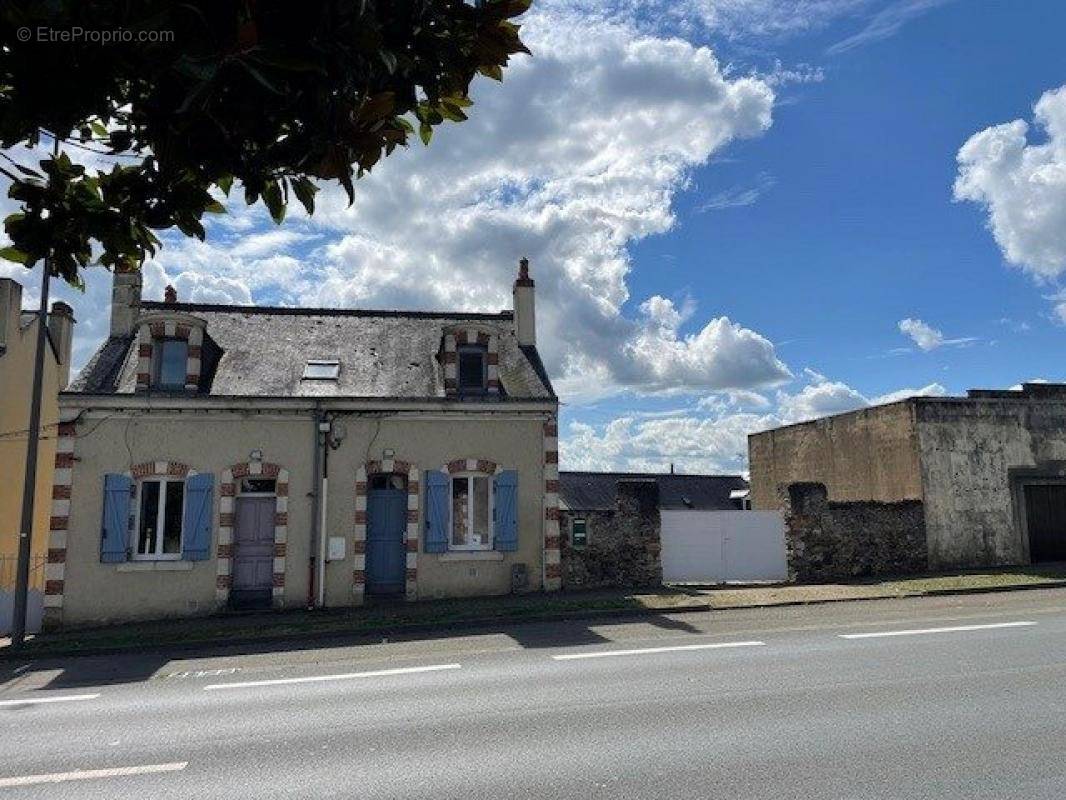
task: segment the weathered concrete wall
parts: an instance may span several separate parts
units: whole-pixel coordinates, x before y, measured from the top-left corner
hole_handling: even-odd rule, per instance
[[[922,486],[912,401],[903,401],[750,435],[749,440],[752,509],[773,510],[780,508],[779,486],[797,482],[818,482],[826,485],[831,501],[873,501],[922,500]]]
[[[566,510],[562,512],[562,548],[561,555],[563,588],[645,587],[660,585],[662,578],[658,486],[654,480],[623,481],[617,483],[617,508],[610,511],[576,511]],[[572,522],[576,517],[587,521],[588,544],[583,548],[573,548],[571,541]]]
[[[1020,491],[1026,477],[1052,477],[1066,474],[1066,394],[1027,398],[1019,392],[996,396],[971,398],[919,399],[916,405],[917,427],[923,474],[930,563],[933,568],[1019,564],[1029,563],[1028,537],[1020,518]]]
[[[301,607],[307,603],[310,571],[312,498],[312,419],[308,414],[128,410],[89,412],[76,425],[62,620],[63,625],[206,613],[215,610],[220,474],[232,465],[248,461],[252,450],[262,450],[263,459],[289,470],[284,606]],[[419,598],[508,593],[511,589],[511,566],[519,563],[527,565],[530,590],[541,589],[545,510],[544,413],[508,413],[502,409],[492,414],[403,414],[344,415],[345,440],[329,454],[329,489],[326,536],[346,539],[345,558],[326,563],[326,606],[344,606],[353,604],[355,496],[356,469],[370,459],[384,459],[387,449],[419,470],[440,469],[456,458],[484,459],[518,472],[518,551],[426,554],[418,537],[417,580]],[[135,464],[152,461],[175,461],[216,476],[211,554],[207,561],[159,562],[159,568],[146,569],[145,564],[103,564],[99,559],[103,474],[128,471]],[[423,492],[415,509],[421,533],[425,531]]]
[[[781,501],[785,507],[786,547],[790,579],[805,582],[844,580],[857,577],[919,573],[927,570],[925,518],[922,501],[906,500],[888,503],[868,501],[832,502],[827,499],[826,487],[820,483],[794,483],[782,488]]]

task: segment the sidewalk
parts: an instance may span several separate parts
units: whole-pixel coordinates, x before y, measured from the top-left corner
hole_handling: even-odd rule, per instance
[[[42,634],[32,637],[19,653],[9,650],[9,639],[0,639],[0,658],[110,653],[145,649],[278,641],[317,637],[382,636],[394,632],[523,621],[644,615],[889,598],[1066,587],[1066,563],[990,571],[974,571],[895,579],[873,580],[844,584],[748,586],[670,586],[655,592],[594,591],[371,605],[356,609],[248,613],[136,623]]]

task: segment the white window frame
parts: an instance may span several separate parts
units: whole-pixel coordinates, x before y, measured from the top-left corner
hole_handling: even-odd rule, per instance
[[[187,487],[183,487],[181,525],[178,551],[174,553],[164,553],[160,552],[163,546],[164,534],[163,524],[165,519],[166,499],[166,483],[186,483],[186,478],[181,478],[158,476],[149,476],[137,481],[136,512],[132,534],[133,538],[130,554],[131,560],[146,561],[160,561],[181,560],[184,552],[184,520],[185,504],[187,500]],[[160,483],[160,501],[158,505],[156,525],[158,533],[155,553],[138,553],[139,549],[143,485],[148,482],[155,482]]]
[[[448,550],[462,552],[491,551],[494,547],[494,510],[495,494],[494,475],[480,472],[458,472],[450,475],[448,501]],[[472,478],[485,478],[488,482],[488,544],[476,544],[458,545],[454,544],[454,507],[453,482],[458,479],[468,480],[468,498],[473,496],[472,484]],[[474,517],[474,502],[468,502],[467,517],[468,530],[472,530]]]

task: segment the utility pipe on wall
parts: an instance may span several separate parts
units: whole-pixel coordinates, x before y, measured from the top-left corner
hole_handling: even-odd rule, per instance
[[[316,408],[313,417],[313,466],[311,495],[312,503],[311,526],[311,535],[310,539],[312,546],[309,562],[309,576],[307,602],[308,608],[314,607],[315,601],[316,577],[315,548],[320,532],[321,468],[322,436],[320,429],[320,423],[322,419],[321,411]]]
[[[321,499],[319,505],[320,519],[318,528],[319,532],[318,575],[318,580],[317,584],[318,590],[317,604],[319,608],[325,608],[325,570],[327,547],[327,521],[328,483],[328,478],[324,473],[321,482]]]

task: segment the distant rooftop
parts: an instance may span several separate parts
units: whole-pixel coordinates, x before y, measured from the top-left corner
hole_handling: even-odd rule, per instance
[[[563,505],[570,510],[581,511],[610,510],[616,507],[617,485],[619,481],[655,481],[659,487],[659,507],[663,510],[738,510],[742,501],[731,496],[734,491],[748,489],[748,482],[738,475],[692,475],[667,473],[606,472],[560,471],[560,495]]]

